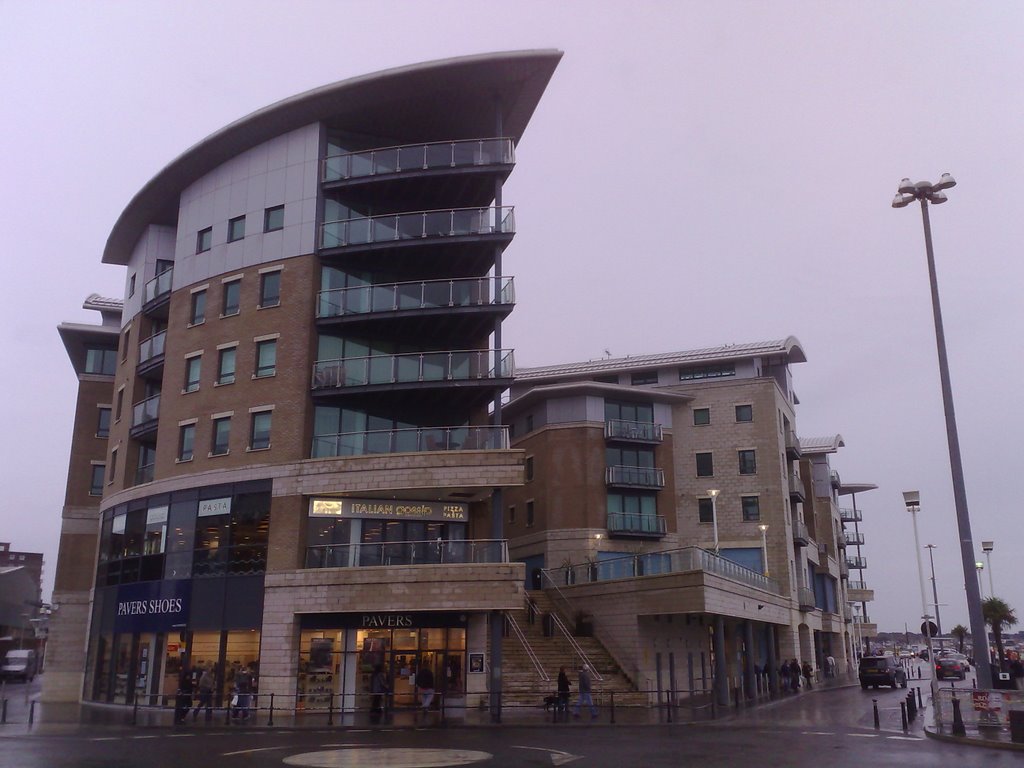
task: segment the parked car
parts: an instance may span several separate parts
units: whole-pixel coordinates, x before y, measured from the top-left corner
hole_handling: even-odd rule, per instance
[[[31,649],[13,649],[8,652],[0,669],[0,678],[6,680],[19,679],[28,683],[34,678],[37,672],[37,660],[35,651]]]
[[[966,656],[954,653],[949,653],[936,658],[935,674],[937,680],[942,680],[949,677],[954,677],[961,680],[965,680],[967,671],[969,670],[969,664]]]
[[[866,656],[861,658],[859,666],[859,679],[862,689],[866,689],[870,685],[876,687],[883,685],[907,688],[907,672],[894,656]]]

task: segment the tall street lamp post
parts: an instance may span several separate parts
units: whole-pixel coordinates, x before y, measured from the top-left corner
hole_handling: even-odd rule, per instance
[[[933,550],[937,547],[931,543],[925,546],[929,551],[929,555],[933,596],[936,624],[938,631],[938,636],[942,635],[941,623],[937,593],[936,579],[934,565]]]
[[[982,541],[982,548],[986,556],[987,565],[989,574],[990,590],[990,597],[995,595],[994,586],[994,577],[991,565],[991,554],[994,548],[994,541]]]
[[[763,523],[758,526],[762,537],[762,550],[764,569],[764,574],[767,578],[770,575],[767,556],[766,533],[769,527],[767,523]]]
[[[906,509],[911,514],[914,534],[914,544],[916,560],[918,570],[920,591],[922,606],[922,616],[923,622],[922,631],[926,636],[930,661],[935,659],[932,640],[932,633],[930,629],[930,615],[928,615],[923,572],[918,534],[916,515],[920,508],[920,495],[918,491],[903,492]]]
[[[929,215],[929,204],[941,204],[947,200],[944,190],[952,188],[957,182],[947,173],[942,175],[937,183],[922,181],[915,184],[908,179],[903,180],[891,205],[895,208],[902,208],[917,200],[921,205],[940,377],[955,506],[972,639],[975,658],[988,658],[984,645],[985,623],[982,615],[980,590],[971,576],[971,570],[974,559],[974,550],[952,394],[936,274]],[[977,680],[980,689],[992,689],[992,673],[987,663],[979,666]]]
[[[719,539],[717,517],[717,497],[721,491],[714,489],[708,491],[709,496],[711,497],[712,505],[712,519],[713,525],[714,551],[715,555],[719,555]]]
[[[986,565],[981,561],[976,561],[975,566],[977,577],[977,584],[980,594],[983,590],[983,580],[982,573]]]

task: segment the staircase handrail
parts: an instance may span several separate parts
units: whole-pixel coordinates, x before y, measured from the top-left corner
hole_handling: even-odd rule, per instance
[[[540,679],[544,682],[550,682],[550,677],[544,668],[515,619],[511,614],[507,614],[509,625],[515,635],[522,645],[528,656],[538,672]]]
[[[596,681],[604,682],[604,678],[568,630],[556,612],[550,614],[554,626],[563,634],[572,649],[579,657],[583,663],[590,668],[593,677]],[[547,579],[566,606],[570,605],[568,599],[561,591],[548,574],[542,571]],[[528,610],[535,611],[536,607],[531,597],[527,594]]]

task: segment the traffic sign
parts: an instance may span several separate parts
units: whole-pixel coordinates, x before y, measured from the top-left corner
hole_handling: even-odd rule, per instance
[[[938,636],[938,628],[935,622],[929,621],[924,621],[921,626],[921,634],[927,636],[934,637]]]

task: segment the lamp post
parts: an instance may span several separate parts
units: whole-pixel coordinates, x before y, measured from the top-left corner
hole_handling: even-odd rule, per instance
[[[936,547],[932,543],[925,546],[929,551],[929,556],[931,572],[931,578],[933,590],[933,597],[936,623],[939,637],[943,634],[942,632],[937,591],[935,572],[934,566],[933,551]]]
[[[982,571],[984,570],[985,564],[980,561],[975,561],[975,567],[977,574],[977,582],[979,593],[983,593],[983,586]]]
[[[714,552],[716,556],[719,554],[719,539],[717,519],[717,496],[719,495],[720,491],[716,489],[712,489],[707,491],[711,498],[712,504],[712,518],[713,526],[714,548]]]
[[[941,204],[947,200],[944,190],[951,188],[957,183],[949,173],[942,175],[937,183],[922,181],[915,184],[904,178],[892,203],[893,208],[902,208],[917,200],[921,205],[940,377],[949,455],[963,571],[966,588],[972,643],[976,658],[988,658],[982,643],[985,633],[985,622],[982,614],[980,589],[976,588],[971,577],[971,565],[974,561],[974,550],[952,394],[932,244],[928,204]],[[982,689],[992,689],[992,675],[988,665],[981,665],[978,670],[978,686]]]
[[[991,565],[991,554],[994,548],[994,541],[982,541],[982,548],[985,554],[989,573],[990,591],[990,597],[995,596],[994,585],[994,577]]]
[[[766,577],[770,576],[767,556],[766,533],[769,525],[765,523],[759,524],[759,530],[761,531],[762,541],[762,549],[764,569],[764,574]]]
[[[918,491],[908,491],[903,493],[906,509],[911,514],[914,534],[914,546],[919,578],[919,582],[922,607],[923,630],[926,637],[930,660],[934,660],[934,654],[932,640],[932,634],[930,630],[930,616],[927,611],[926,597],[922,562],[921,558],[916,515],[920,508],[920,495]]]

